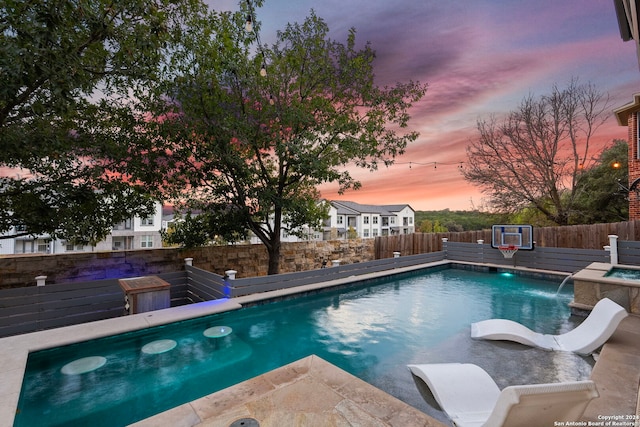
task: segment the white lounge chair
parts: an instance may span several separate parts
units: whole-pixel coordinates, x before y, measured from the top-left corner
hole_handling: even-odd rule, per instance
[[[501,391],[487,372],[477,365],[456,363],[407,365],[413,376],[420,378],[429,388],[440,407],[449,417],[454,425],[460,427],[479,427],[552,426],[556,422],[578,421],[591,400],[599,396],[595,383],[591,380],[558,383],[508,386]]]
[[[505,319],[491,319],[471,324],[471,337],[476,339],[495,340],[505,340],[517,342],[529,346],[550,350],[560,350],[569,351],[584,355],[588,355],[603,345],[615,331],[619,324],[628,314],[625,309],[608,298],[604,298],[599,301],[585,320],[573,330],[560,335],[549,335],[536,332],[517,322]]]

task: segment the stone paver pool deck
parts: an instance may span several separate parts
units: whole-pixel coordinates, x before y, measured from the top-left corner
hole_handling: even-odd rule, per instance
[[[213,394],[209,395],[136,423],[135,427],[176,427],[205,426],[226,427],[235,421],[243,419],[256,419],[261,427],[304,426],[426,426],[444,426],[440,422],[316,356],[310,356],[298,361]],[[266,297],[262,295],[231,300],[220,300],[33,333],[0,339],[0,419],[0,427],[8,427],[13,425],[28,353],[34,351],[85,340],[240,308],[242,304]],[[601,395],[590,403],[583,417],[584,421],[601,422],[607,417],[619,417],[618,422],[628,422],[640,416],[638,394],[640,383],[640,316],[629,315],[620,325],[615,333],[603,348],[591,374]],[[328,286],[324,283],[308,286],[308,290]]]
[[[308,427],[355,426],[380,427],[387,426],[408,427],[434,427],[446,425],[316,356],[310,356],[229,388],[193,401],[134,424],[135,427],[156,427],[160,426],[183,427],[198,426],[205,427],[226,427],[242,419],[258,421],[260,427],[282,427],[293,426]]]

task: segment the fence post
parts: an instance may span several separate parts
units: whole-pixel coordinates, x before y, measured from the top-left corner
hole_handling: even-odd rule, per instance
[[[444,237],[443,239],[442,237],[442,242],[443,250],[445,258],[446,259],[448,258],[447,253],[447,246],[448,238]]]
[[[614,265],[618,264],[618,246],[617,242],[618,236],[616,235],[609,235],[610,249],[610,262],[613,266]]]
[[[190,266],[194,265],[193,264],[193,258],[184,258],[185,264],[185,265]]]
[[[47,278],[47,276],[41,275],[42,276],[38,276],[34,279],[36,279],[36,285],[39,286],[45,286],[45,282]]]
[[[223,278],[223,286],[224,284],[223,292],[225,297],[227,298],[231,298],[232,296],[232,287],[230,281],[231,281],[235,280],[237,272],[236,270],[227,270],[225,271],[225,275]]]
[[[393,257],[395,258],[399,258],[401,254],[402,253],[398,251],[394,251],[393,253]]]
[[[484,263],[484,240],[482,239],[478,239],[477,242],[479,246],[480,250],[480,254],[481,262]]]

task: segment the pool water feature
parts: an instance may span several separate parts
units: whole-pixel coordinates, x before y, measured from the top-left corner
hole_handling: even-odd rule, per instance
[[[489,274],[457,269],[408,273],[352,286],[347,289],[332,290],[125,334],[33,353],[29,357],[14,426],[101,425],[108,426],[125,425],[238,383],[309,355],[314,354],[438,418],[442,416],[426,405],[415,389],[405,364],[462,361],[479,364],[495,375],[498,384],[559,381],[588,378],[592,361],[575,355],[542,351],[511,344],[474,341],[469,338],[469,326],[472,322],[495,317],[509,318],[544,333],[557,334],[575,328],[567,303],[573,298],[569,288],[556,295],[558,283],[498,273]],[[65,375],[61,371],[64,366],[86,357],[103,357],[107,361],[96,369],[76,375]],[[175,341],[176,345],[160,353],[143,353],[146,344],[165,340]],[[206,336],[204,331],[225,325],[221,335]]]

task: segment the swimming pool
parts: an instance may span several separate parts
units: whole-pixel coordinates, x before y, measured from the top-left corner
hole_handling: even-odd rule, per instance
[[[48,425],[125,425],[263,373],[311,354],[315,354],[437,418],[443,418],[421,399],[405,366],[409,363],[428,363],[444,361],[462,361],[480,364],[491,373],[499,384],[557,381],[587,378],[591,369],[590,360],[570,354],[547,352],[507,343],[472,341],[469,337],[469,323],[493,317],[510,318],[545,333],[561,333],[576,326],[567,304],[572,299],[570,287],[555,296],[559,284],[500,273],[489,274],[457,269],[407,273],[350,287],[247,308],[155,328],[34,353],[29,355],[15,426]],[[87,357],[102,357],[105,363],[94,370],[80,374],[66,374],[61,371],[75,361]],[[146,345],[163,340],[173,341],[176,347],[160,352],[142,352]],[[203,335],[210,327],[230,327],[231,333],[218,339]]]

